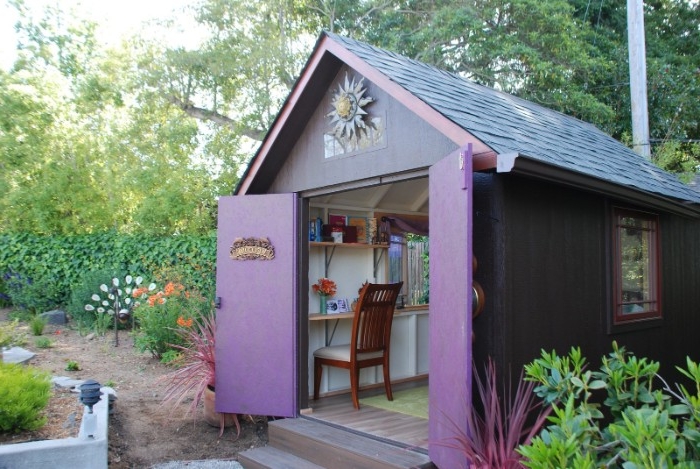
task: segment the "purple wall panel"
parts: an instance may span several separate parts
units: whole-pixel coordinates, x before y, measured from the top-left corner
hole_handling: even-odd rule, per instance
[[[216,409],[221,412],[292,417],[297,415],[296,395],[297,381],[296,358],[297,314],[295,310],[296,280],[295,272],[296,264],[295,239],[296,197],[293,193],[223,197],[219,201],[217,272],[217,294],[221,299],[221,308],[217,311],[216,378]],[[271,260],[232,260],[228,253],[235,238],[258,238],[267,237],[275,249],[275,258]]]
[[[471,357],[472,211],[472,165],[470,156],[466,158],[464,168],[460,168],[460,155],[456,152],[432,166],[429,173],[430,181],[430,323],[429,436],[430,440],[429,453],[432,461],[440,468],[467,468],[467,462],[464,454],[457,450],[446,447],[439,443],[455,444],[454,436],[467,433],[466,413],[471,405]]]

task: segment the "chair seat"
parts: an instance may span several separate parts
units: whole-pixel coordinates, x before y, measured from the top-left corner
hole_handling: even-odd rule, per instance
[[[349,343],[344,345],[339,345],[323,347],[314,351],[313,356],[318,358],[322,358],[350,362],[350,347]],[[357,353],[357,360],[365,360],[384,356],[382,351],[375,351],[377,352],[361,353]]]

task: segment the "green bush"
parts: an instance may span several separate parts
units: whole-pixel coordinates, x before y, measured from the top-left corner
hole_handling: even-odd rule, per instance
[[[23,278],[51,280],[50,288],[58,292],[59,306],[66,306],[77,281],[87,272],[108,271],[112,277],[124,272],[139,273],[149,279],[154,278],[152,274],[155,270],[175,266],[188,277],[188,284],[207,295],[214,291],[214,267],[216,260],[216,238],[214,234],[207,236],[176,236],[162,237],[142,235],[130,235],[108,232],[76,236],[43,236],[26,233],[7,233],[0,233],[0,274],[4,277],[13,272],[20,272]],[[0,285],[0,291],[7,288],[7,279],[4,287]]]
[[[0,432],[17,432],[25,430],[34,430],[44,425],[46,420],[41,414],[48,403],[51,389],[50,376],[46,373],[32,367],[25,367],[13,364],[0,363]]]
[[[78,362],[73,360],[69,360],[66,365],[65,370],[66,371],[79,371],[82,369],[81,368]]]
[[[35,316],[29,321],[30,330],[34,336],[40,336],[43,334],[47,321],[43,318],[39,316]]]
[[[525,465],[532,468],[553,467],[579,468],[622,467],[626,469],[645,468],[695,468],[700,460],[700,367],[688,357],[685,369],[677,368],[692,383],[691,392],[681,385],[672,388],[658,375],[659,363],[631,355],[613,341],[613,352],[603,359],[599,371],[588,371],[586,361],[579,349],[573,348],[567,356],[561,357],[554,352],[542,352],[541,358],[526,366],[526,379],[537,382],[535,393],[553,407],[549,425],[528,446],[521,446],[519,452],[527,458]]]
[[[10,274],[6,272],[0,276],[0,308],[4,308],[12,305],[11,300],[9,295],[8,288],[6,283],[6,279],[9,278]]]
[[[35,346],[40,349],[47,349],[52,347],[53,346],[53,342],[47,337],[37,337],[35,340]]]
[[[34,314],[40,313],[55,309],[61,306],[64,301],[64,296],[59,282],[54,278],[50,276],[40,277],[33,277],[19,272],[13,271],[5,282],[9,297],[12,304],[16,307],[30,312]]]
[[[0,324],[0,347],[4,347],[21,346],[26,344],[27,338],[26,333],[20,330],[19,329],[19,320],[14,320]]]
[[[211,302],[194,290],[190,291],[186,290],[182,284],[174,282],[167,282],[163,290],[151,294],[147,301],[134,309],[133,313],[138,326],[135,338],[135,344],[141,352],[150,352],[155,358],[169,360],[172,356],[166,352],[178,349],[172,346],[184,346],[182,335],[177,332],[183,327],[191,327],[193,320],[197,320],[202,317],[203,313],[208,313],[211,309]]]

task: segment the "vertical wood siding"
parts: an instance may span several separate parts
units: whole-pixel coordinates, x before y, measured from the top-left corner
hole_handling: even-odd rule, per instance
[[[660,361],[663,375],[672,380],[680,379],[674,367],[685,363],[686,356],[700,361],[700,342],[696,339],[700,326],[700,221],[646,209],[660,214],[662,297],[664,320],[653,327],[609,333],[608,325],[610,309],[609,208],[611,204],[645,209],[569,188],[511,175],[479,176],[475,198],[475,232],[474,251],[479,258],[479,267],[475,275],[485,288],[487,301],[484,313],[474,323],[477,336],[474,347],[478,364],[490,355],[497,360],[501,373],[508,373],[516,377],[523,365],[538,357],[542,349],[564,354],[573,346],[580,346],[592,365],[597,368],[603,355],[609,353],[613,339],[636,354]]]

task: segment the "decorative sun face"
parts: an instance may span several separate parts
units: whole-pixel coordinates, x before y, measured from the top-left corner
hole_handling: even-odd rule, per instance
[[[361,129],[367,129],[363,118],[368,113],[362,108],[375,100],[371,97],[362,97],[367,89],[363,87],[364,78],[356,82],[354,77],[350,83],[346,73],[344,85],[338,85],[338,91],[334,94],[333,99],[331,104],[333,108],[326,116],[331,118],[331,123],[335,125],[334,132],[337,137],[350,139],[357,136]]]

